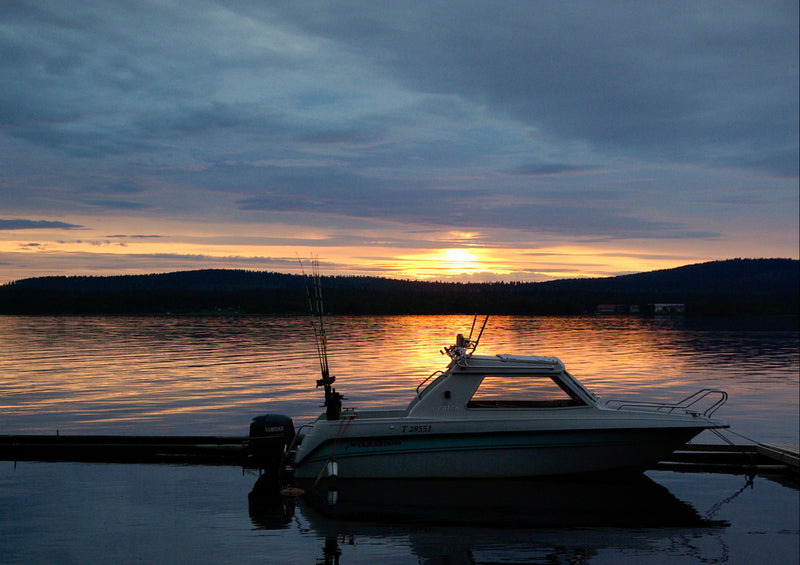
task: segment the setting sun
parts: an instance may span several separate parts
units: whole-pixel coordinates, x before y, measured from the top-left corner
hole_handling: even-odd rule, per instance
[[[488,262],[482,258],[482,252],[478,250],[468,250],[456,248],[448,248],[425,253],[397,257],[404,276],[421,279],[440,277],[450,277],[460,275],[469,275],[488,270]]]
[[[458,269],[474,270],[476,262],[478,261],[478,255],[462,249],[445,249],[440,254],[441,260],[449,264],[451,268]]]

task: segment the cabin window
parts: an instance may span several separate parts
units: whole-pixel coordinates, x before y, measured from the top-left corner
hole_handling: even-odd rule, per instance
[[[466,406],[472,408],[552,408],[578,406],[584,405],[583,401],[576,395],[565,388],[548,376],[516,376],[512,377],[486,376]]]

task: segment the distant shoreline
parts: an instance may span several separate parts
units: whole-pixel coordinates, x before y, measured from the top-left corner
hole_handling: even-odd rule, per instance
[[[322,277],[325,306],[332,315],[444,315],[481,313],[499,315],[550,315],[645,316],[655,315],[710,316],[797,316],[800,312],[800,261],[787,259],[737,259],[685,266],[673,269],[601,279],[571,279],[537,283],[452,283],[409,281],[371,277]],[[204,270],[162,274],[98,277],[46,277],[17,281],[0,286],[0,315],[182,315],[205,316],[234,315],[302,315],[306,313],[305,280],[301,275],[233,270]]]

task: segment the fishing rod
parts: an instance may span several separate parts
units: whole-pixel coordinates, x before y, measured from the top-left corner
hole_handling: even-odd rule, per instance
[[[311,317],[321,375],[322,378],[316,381],[316,387],[324,386],[325,400],[324,405],[327,409],[327,419],[332,420],[338,419],[341,413],[343,395],[335,391],[332,386],[337,377],[330,375],[327,351],[327,338],[325,330],[324,313],[321,279],[319,271],[319,260],[312,256],[311,265],[312,270],[310,278],[306,273],[302,261],[298,258],[305,283],[304,287]],[[313,287],[313,293],[309,289],[309,279]]]

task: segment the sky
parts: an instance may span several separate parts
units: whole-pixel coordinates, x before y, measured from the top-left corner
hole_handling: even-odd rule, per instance
[[[138,274],[209,268],[300,272],[299,259],[319,258],[322,274],[372,275],[425,280],[528,281],[635,273],[728,258],[799,257],[798,229],[798,2],[671,1],[454,2],[336,2],[3,0],[0,4],[0,283],[34,276]]]

